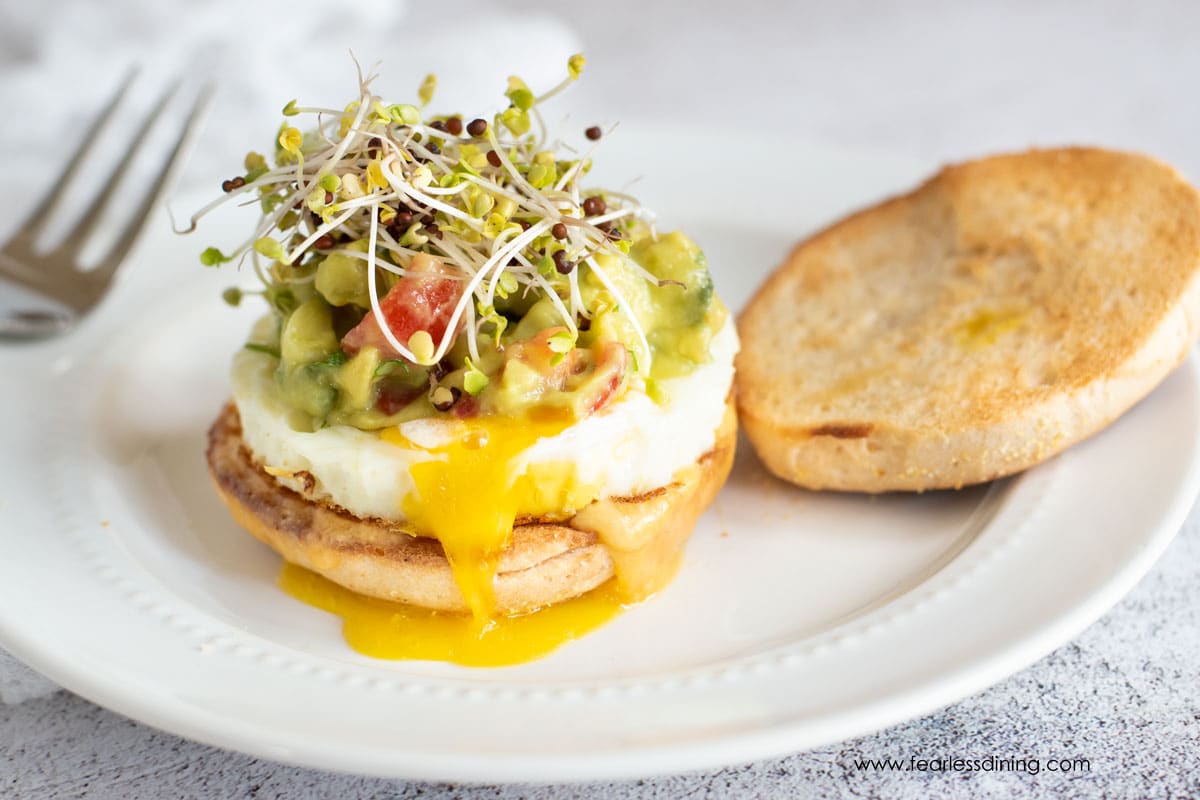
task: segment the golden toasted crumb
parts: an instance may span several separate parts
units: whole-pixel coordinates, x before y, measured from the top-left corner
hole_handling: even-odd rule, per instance
[[[910,193],[859,212],[802,242],[756,294],[738,320],[742,346],[737,362],[738,412],[749,439],[770,471],[804,487],[872,492],[960,487],[1027,469],[1104,427],[1153,389],[1188,354],[1200,319],[1200,196],[1173,168],[1145,156],[1080,147],[1000,156],[948,167]]]

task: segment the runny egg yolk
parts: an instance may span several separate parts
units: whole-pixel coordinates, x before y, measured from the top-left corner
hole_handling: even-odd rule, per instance
[[[559,493],[545,490],[528,470],[518,471],[518,456],[540,438],[560,433],[570,422],[559,418],[535,420],[484,417],[461,425],[444,445],[431,449],[439,458],[415,463],[409,469],[417,493],[406,498],[402,511],[418,532],[435,536],[441,543],[461,591],[475,620],[482,624],[494,617],[495,603],[493,587],[501,552],[508,544],[518,515],[534,516],[562,509],[572,498],[548,496]],[[579,494],[568,466],[555,471],[568,474],[549,484],[568,494]],[[396,429],[388,429],[381,434],[385,440],[403,447],[416,447]]]
[[[662,586],[674,572],[677,559],[666,558],[657,580],[649,580],[636,569],[628,570],[635,584],[623,579],[625,559],[613,552],[619,570],[616,578],[582,596],[526,615],[508,617],[495,615],[494,581],[503,549],[508,545],[517,518],[570,514],[595,501],[598,489],[579,481],[571,464],[538,464],[524,467],[518,457],[540,438],[559,434],[571,421],[557,418],[539,419],[484,418],[462,423],[442,446],[422,449],[396,429],[383,430],[381,438],[397,446],[426,450],[436,458],[411,465],[410,472],[416,492],[404,501],[403,513],[417,531],[439,538],[471,614],[443,613],[359,595],[298,566],[285,563],[279,585],[295,598],[342,617],[346,643],[359,652],[376,658],[436,660],[471,666],[502,666],[530,661],[607,622],[622,610],[625,603],[641,600]]]

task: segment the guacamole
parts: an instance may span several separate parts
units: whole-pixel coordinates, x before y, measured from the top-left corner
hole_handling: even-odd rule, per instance
[[[229,256],[211,247],[200,258],[207,265],[249,258],[263,282],[261,293],[275,318],[275,336],[246,345],[274,359],[277,390],[299,428],[345,425],[371,431],[420,417],[489,415],[576,420],[599,412],[630,390],[664,400],[663,380],[686,375],[709,359],[710,340],[726,321],[700,248],[682,232],[656,233],[649,212],[626,194],[582,184],[591,167],[590,154],[550,149],[536,107],[578,77],[583,58],[572,57],[565,82],[538,96],[518,78],[509,79],[506,107],[489,118],[426,114],[436,79],[422,81],[417,104],[389,104],[369,92],[369,79],[341,113],[288,103],[274,146],[274,164],[255,152],[245,158],[245,171],[221,185],[229,197],[257,199],[262,215],[253,237]],[[303,132],[291,122],[300,113],[316,116],[315,128]],[[585,137],[595,144],[604,132],[592,125]],[[225,299],[238,304],[244,293],[230,289]]]

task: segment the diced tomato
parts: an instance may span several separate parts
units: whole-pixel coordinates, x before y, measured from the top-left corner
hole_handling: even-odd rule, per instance
[[[556,334],[567,332],[567,328],[561,326],[544,329],[532,338],[516,342],[509,346],[505,353],[506,361],[518,360],[532,368],[544,381],[547,389],[565,390],[568,377],[586,368],[584,351],[573,349],[565,354],[559,354],[550,347],[549,339]]]
[[[436,346],[446,333],[450,318],[461,297],[465,283],[452,277],[454,272],[438,260],[424,254],[418,254],[406,273],[381,300],[380,309],[391,333],[402,344],[407,345],[409,338],[418,331],[428,331]],[[368,346],[376,347],[384,358],[400,358],[401,354],[392,346],[381,328],[373,310],[341,339],[341,348],[351,355]]]
[[[597,343],[590,349],[575,348],[565,354],[557,354],[549,345],[550,336],[567,329],[559,327],[543,330],[537,336],[510,345],[505,354],[506,361],[519,360],[540,375],[541,387],[529,396],[549,400],[557,393],[574,394],[577,399],[573,404],[585,416],[598,412],[615,398],[621,386],[628,364],[628,352],[620,342],[608,341]]]
[[[618,342],[609,341],[600,345],[596,359],[594,380],[589,383],[589,389],[592,393],[588,402],[589,413],[595,413],[613,400],[621,384],[628,362],[628,354],[625,347]]]
[[[391,415],[397,413],[418,397],[424,393],[423,388],[394,382],[390,383],[385,380],[380,386],[377,394],[375,406],[382,414]]]
[[[473,418],[479,414],[480,404],[477,398],[465,395],[457,402],[453,408],[453,412],[455,416],[461,419]]]

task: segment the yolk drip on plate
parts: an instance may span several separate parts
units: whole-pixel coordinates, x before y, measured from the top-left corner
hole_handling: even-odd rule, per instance
[[[470,615],[446,614],[357,594],[297,565],[285,563],[279,579],[280,585],[291,596],[342,618],[345,641],[356,651],[375,658],[395,660],[427,660],[448,662],[468,666],[507,666],[532,661],[608,622],[624,608],[614,580],[580,597],[529,614],[513,617],[500,617],[481,630]]]
[[[471,614],[443,613],[359,595],[300,567],[285,563],[279,585],[295,598],[342,617],[346,643],[359,652],[376,658],[436,660],[472,666],[499,666],[525,662],[544,655],[615,617],[627,603],[642,600],[670,579],[678,559],[665,558],[660,579],[648,582],[639,574],[636,590],[622,579],[624,559],[614,550],[618,577],[580,597],[525,615],[506,617],[495,614],[494,582],[503,549],[509,544],[516,519],[573,513],[595,500],[598,489],[578,480],[573,464],[526,464],[519,456],[539,439],[557,434],[569,424],[568,420],[487,418],[456,426],[452,434],[436,447],[421,448],[396,429],[385,429],[381,437],[398,447],[423,449],[434,457],[409,467],[416,493],[406,499],[402,512],[418,531],[439,538]]]

